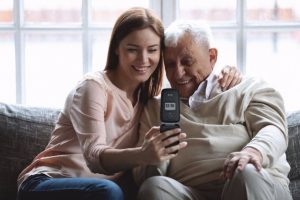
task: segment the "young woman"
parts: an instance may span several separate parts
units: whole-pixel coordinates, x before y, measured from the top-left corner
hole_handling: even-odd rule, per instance
[[[168,137],[182,131],[179,129],[171,130],[159,135],[159,127],[152,127],[146,136],[151,141],[140,147],[135,147],[138,137],[137,133],[140,114],[148,99],[160,94],[163,76],[163,63],[161,51],[164,33],[162,22],[152,11],[142,8],[132,8],[123,13],[117,20],[112,32],[105,71],[87,74],[70,93],[53,131],[49,143],[44,151],[37,155],[31,164],[20,173],[18,180],[19,190],[18,199],[79,199],[124,199],[123,191],[126,184],[122,184],[125,171],[139,165],[157,164],[161,161],[173,158],[177,155],[170,153],[185,147],[186,143],[181,140],[186,136],[182,132],[178,136]],[[223,78],[225,87],[238,80],[240,75],[234,75],[234,69]],[[169,144],[180,141],[178,145],[166,148]]]

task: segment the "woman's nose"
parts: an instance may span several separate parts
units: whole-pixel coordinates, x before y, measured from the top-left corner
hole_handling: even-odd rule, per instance
[[[142,51],[139,53],[138,60],[142,63],[147,63],[148,61],[149,56],[147,51]]]

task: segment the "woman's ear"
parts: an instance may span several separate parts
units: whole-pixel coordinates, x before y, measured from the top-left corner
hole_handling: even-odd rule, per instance
[[[209,50],[210,62],[212,66],[213,68],[215,64],[216,63],[218,54],[218,50],[215,48],[210,48]]]

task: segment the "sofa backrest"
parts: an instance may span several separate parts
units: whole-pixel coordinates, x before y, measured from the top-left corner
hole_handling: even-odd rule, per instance
[[[16,183],[18,174],[28,165],[30,164],[35,156],[45,148],[49,140],[51,132],[60,112],[60,109],[29,107],[18,105],[8,105],[0,102],[0,183],[0,199],[7,200],[16,199],[16,192],[17,188]],[[289,134],[289,145],[286,152],[288,161],[292,167],[289,176],[291,182],[290,187],[294,200],[300,200],[300,110],[287,114],[287,118]]]
[[[18,174],[28,165],[30,164],[35,156],[45,148],[49,140],[51,131],[53,130],[55,121],[56,121],[60,111],[59,109],[28,107],[16,105],[9,105],[0,103],[0,177],[0,199],[7,200],[16,199],[16,182]]]
[[[288,113],[287,116],[288,127],[289,137],[289,143],[287,151],[286,150],[287,159],[291,167],[291,170],[289,174],[290,184],[290,188],[293,195],[293,199],[296,200],[300,200],[300,111],[293,111],[295,112]]]

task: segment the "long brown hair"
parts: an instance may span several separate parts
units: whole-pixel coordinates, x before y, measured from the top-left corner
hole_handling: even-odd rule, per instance
[[[163,70],[162,47],[163,43],[164,31],[163,25],[160,19],[155,15],[153,11],[145,8],[136,7],[128,10],[123,13],[117,20],[112,31],[107,59],[106,63],[105,70],[110,71],[116,69],[119,61],[118,57],[115,52],[116,49],[122,40],[129,34],[134,31],[146,28],[151,28],[160,38],[160,59],[157,67],[153,73],[148,80],[141,85],[140,102],[145,103],[151,98],[159,94],[162,86],[163,76]]]

